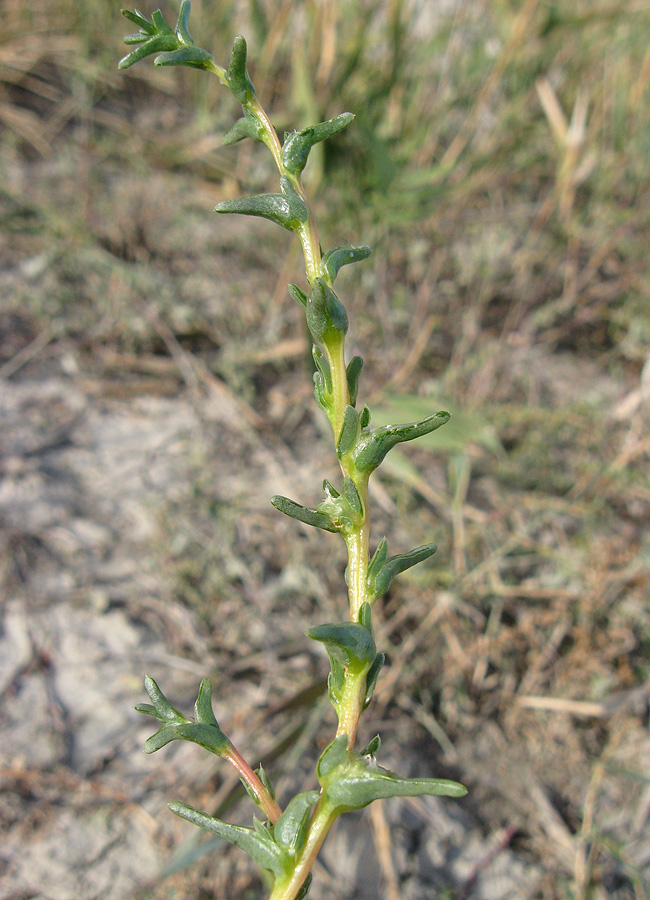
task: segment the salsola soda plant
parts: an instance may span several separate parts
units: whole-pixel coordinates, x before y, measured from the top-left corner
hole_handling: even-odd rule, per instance
[[[191,719],[172,706],[153,679],[147,676],[145,684],[151,703],[137,705],[137,710],[158,720],[161,727],[144,745],[148,754],[175,740],[190,740],[235,765],[251,799],[263,813],[263,819],[254,818],[252,829],[229,824],[177,801],[170,804],[172,812],[243,849],[257,862],[270,889],[270,900],[292,900],[306,896],[311,879],[310,869],[329,830],[340,813],[363,808],[375,800],[397,796],[436,795],[459,797],[467,792],[462,785],[449,780],[401,777],[378,765],[379,735],[360,751],[354,749],[360,716],[370,703],[385,657],[374,644],[371,609],[396,575],[431,556],[437,548],[430,543],[405,554],[389,556],[385,537],[370,556],[368,480],[394,446],[432,432],[447,422],[450,413],[442,410],[416,423],[372,428],[369,409],[356,403],[363,359],[355,355],[346,363],[345,350],[348,316],[333,286],[341,266],[365,260],[371,252],[368,246],[337,247],[323,254],[301,176],[312,146],[344,130],[355,117],[347,112],[327,121],[287,134],[282,143],[257,97],[247,70],[245,38],[236,36],[228,69],[218,66],[211,54],[195,45],[188,31],[189,1],[183,0],[175,29],[170,27],[159,10],[149,20],[138,11],[123,10],[123,15],[140,30],[124,40],[136,46],[119,64],[122,70],[153,54],[156,66],[186,65],[214,74],[242,105],[243,115],[224,136],[224,145],[249,138],[267,145],[279,172],[279,191],[222,202],[215,211],[263,217],[293,232],[301,242],[309,287],[307,293],[294,283],[288,286],[290,296],[302,307],[313,342],[315,400],[330,421],[341,477],[339,485],[323,482],[324,500],[315,508],[308,508],[279,495],[270,500],[276,509],[303,524],[342,536],[348,550],[347,587],[350,615],[345,621],[318,625],[308,630],[308,637],[324,645],[331,665],[327,690],[338,719],[337,733],[318,758],[316,769],[318,788],[295,795],[281,807],[263,767],[253,770],[218,726],[211,703],[211,683],[203,679]]]

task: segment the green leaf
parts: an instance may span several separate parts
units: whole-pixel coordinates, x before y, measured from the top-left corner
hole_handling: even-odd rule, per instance
[[[160,54],[154,60],[154,66],[161,66],[184,65],[186,66],[203,69],[213,58],[209,52],[194,46],[186,46],[173,51]]]
[[[287,498],[279,495],[277,495],[271,498],[272,505],[281,512],[290,517],[309,525],[334,533],[338,531],[326,514],[313,509],[306,508]]]
[[[345,456],[355,445],[360,429],[359,417],[354,408],[349,405],[345,407],[342,428],[337,443],[337,453],[339,457]]]
[[[368,407],[364,405],[364,406],[360,414],[360,425],[361,429],[366,429],[370,422],[370,411]]]
[[[329,278],[330,283],[334,281],[341,267],[355,262],[364,260],[370,256],[372,252],[370,246],[362,245],[357,247],[338,247],[329,251],[323,255],[320,266],[323,277]]]
[[[244,109],[245,117],[239,118],[235,123],[224,135],[222,139],[222,143],[227,146],[246,138],[250,138],[256,141],[262,141],[262,129],[258,121],[253,117]]]
[[[163,34],[174,34],[174,33],[166,21],[161,11],[162,10],[155,10],[152,15],[152,22],[158,33]]]
[[[317,764],[317,775],[320,781],[326,778],[348,758],[348,749],[349,739],[346,734],[342,734],[329,744],[322,753]]]
[[[177,37],[181,43],[193,46],[194,42],[189,33],[189,18],[191,7],[190,0],[182,0],[175,30]]]
[[[372,634],[372,612],[370,604],[368,602],[364,602],[361,606],[358,618],[359,624]]]
[[[385,663],[386,657],[385,653],[379,652],[376,656],[366,676],[366,688],[363,706],[364,711],[368,707],[373,697],[377,681],[379,674]]]
[[[373,738],[368,744],[359,754],[363,757],[376,757],[381,745],[381,739],[378,733]]]
[[[319,790],[313,790],[295,796],[290,800],[281,816],[273,828],[273,836],[277,843],[293,855],[299,852],[303,846],[311,809],[318,800],[320,795]]]
[[[504,452],[497,430],[489,418],[478,412],[462,412],[455,412],[445,428],[424,437],[420,446],[434,452],[455,454],[467,452],[472,446],[477,446],[498,457],[504,457]],[[427,415],[431,407],[432,399],[406,394],[397,394],[387,393],[378,401],[379,405],[373,408],[373,417],[378,425],[388,425],[401,415],[409,419],[417,420]]]
[[[320,373],[323,377],[326,389],[329,394],[332,394],[332,382],[330,366],[327,358],[316,344],[312,344],[312,355],[316,366]]]
[[[295,231],[302,222],[306,221],[309,215],[306,205],[293,189],[287,179],[283,177],[281,183],[283,192],[279,194],[269,193],[239,198],[219,203],[214,210],[219,213],[236,213],[266,218],[286,228],[291,231]]]
[[[298,132],[293,132],[286,136],[282,149],[282,162],[285,169],[292,174],[298,174],[304,169],[311,149],[314,145],[340,132],[354,119],[354,115],[350,113],[343,113],[333,119],[315,125]]]
[[[297,894],[295,900],[305,900],[308,894],[312,881],[312,875],[313,874],[309,873],[306,878],[303,884]]]
[[[176,36],[170,30],[170,34],[160,34],[151,38],[127,55],[121,59],[118,65],[118,69],[125,69],[152,54],[167,51],[176,50],[178,43]]]
[[[354,514],[360,518],[363,518],[364,512],[362,500],[357,488],[353,481],[349,476],[345,476],[342,487],[342,493],[344,498],[347,502]]]
[[[367,573],[367,584],[373,583],[376,576],[385,563],[387,556],[387,542],[385,537],[383,537],[375,551],[369,562]]]
[[[275,801],[275,790],[266,772],[261,764],[255,771],[259,778],[262,783],[266,789],[270,797]]]
[[[151,715],[163,723],[163,727],[145,742],[144,749],[146,753],[153,753],[174,740],[185,740],[196,743],[219,756],[227,756],[231,748],[230,740],[220,730],[212,709],[211,700],[211,685],[208,679],[202,680],[195,706],[196,722],[189,720],[171,705],[154,680],[148,676],[145,679],[145,686],[153,705],[140,704],[135,708],[144,714]]]
[[[152,754],[174,740],[178,739],[178,735],[176,731],[176,726],[170,724],[164,726],[147,739],[144,745],[144,752],[148,754]]]
[[[329,783],[326,788],[328,801],[340,812],[364,808],[375,800],[398,796],[405,797],[421,796],[425,795],[438,796],[463,797],[467,792],[466,788],[457,782],[441,779],[401,778],[393,773],[377,767],[373,763],[359,758],[352,763],[344,774]]]
[[[247,45],[243,36],[238,35],[234,41],[231,59],[226,74],[226,78],[229,86],[236,99],[244,106],[248,104],[255,99],[255,90],[247,70]]]
[[[369,669],[376,655],[376,649],[373,637],[367,629],[359,624],[351,622],[333,624],[326,624],[310,628],[307,632],[307,636],[324,644],[329,656],[341,666],[356,673]]]
[[[141,43],[148,39],[148,35],[141,31],[137,33],[124,36],[122,40],[126,45]]]
[[[197,723],[188,722],[183,724],[166,725],[145,742],[145,752],[150,753],[154,752],[173,740],[184,740],[195,743],[218,756],[223,757],[227,756],[232,746],[229,740],[218,727]]]
[[[361,372],[363,365],[363,358],[359,356],[354,356],[347,365],[346,372],[348,387],[350,398],[350,405],[354,407],[356,403],[358,391],[358,385]]]
[[[201,682],[195,706],[195,722],[208,726],[219,728],[218,724],[213,711],[211,699],[212,695],[212,686],[210,681],[205,677]]]
[[[394,577],[430,557],[436,552],[437,548],[436,544],[428,544],[417,548],[406,554],[401,554],[390,557],[379,568],[378,564],[372,565],[372,560],[369,566],[367,580],[367,587],[375,600],[387,591]]]
[[[156,33],[156,29],[154,25],[147,20],[143,15],[136,10],[133,12],[127,9],[122,9],[121,14],[131,22],[139,26],[142,31],[145,35],[152,35]]]
[[[406,442],[427,434],[446,424],[450,417],[450,413],[446,411],[441,411],[416,423],[401,425],[385,426],[362,436],[358,443],[358,447],[355,457],[355,463],[359,472],[373,471],[383,460],[389,451],[399,443]]]
[[[322,486],[323,490],[330,499],[335,499],[340,497],[342,495],[340,493],[328,479],[324,479]]]
[[[288,286],[289,293],[292,298],[297,303],[305,309],[307,304],[307,295],[296,285],[291,282]]]
[[[154,679],[149,676],[145,676],[144,682],[145,688],[152,702],[155,713],[151,713],[147,704],[143,705],[147,707],[146,714],[155,715],[161,722],[168,723],[181,723],[189,721],[171,704],[162,692]]]
[[[314,340],[320,343],[326,342],[337,336],[346,334],[348,329],[348,318],[345,309],[336,294],[325,282],[322,278],[315,278],[312,290],[307,300],[306,311],[307,324]]]
[[[183,803],[175,801],[169,804],[170,810],[177,815],[198,826],[218,836],[243,850],[253,858],[261,868],[270,872],[276,877],[284,875],[286,870],[285,863],[281,849],[276,845],[270,835],[266,837],[261,833],[248,828],[232,825],[207,815]]]

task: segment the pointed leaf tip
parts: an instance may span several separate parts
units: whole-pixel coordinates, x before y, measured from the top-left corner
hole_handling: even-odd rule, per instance
[[[234,40],[231,58],[226,74],[229,87],[238,101],[245,106],[255,99],[255,90],[247,70],[247,46],[246,41],[242,35],[237,35]]]
[[[212,699],[212,686],[210,681],[205,677],[201,682],[195,706],[195,718],[197,723],[217,728],[219,727],[213,711],[211,697]]]
[[[379,466],[389,451],[399,443],[410,441],[429,433],[446,424],[451,414],[447,411],[440,411],[418,422],[401,425],[384,426],[368,433],[359,440],[355,460],[357,469],[362,472],[371,472]]]
[[[332,119],[287,135],[282,148],[282,162],[286,170],[292,174],[298,174],[305,168],[310,151],[314,145],[338,133],[350,124],[354,117],[352,113],[346,112]]]
[[[370,247],[366,245],[359,246],[346,246],[334,248],[323,255],[320,266],[324,276],[333,282],[337,276],[340,269],[345,265],[364,260],[370,256],[372,251]]]

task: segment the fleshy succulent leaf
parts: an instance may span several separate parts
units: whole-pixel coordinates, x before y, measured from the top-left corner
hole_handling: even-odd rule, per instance
[[[330,658],[335,660],[339,665],[354,672],[359,672],[369,669],[376,655],[376,649],[373,637],[368,630],[359,624],[351,622],[333,624],[326,624],[310,628],[307,632],[307,636],[314,640],[324,644]]]
[[[342,131],[354,119],[354,115],[350,113],[342,113],[337,117],[299,131],[288,134],[285,139],[282,149],[282,162],[285,169],[292,174],[298,174],[305,168],[310,151],[314,145]]]
[[[370,256],[372,251],[370,247],[365,245],[354,247],[338,247],[331,250],[324,254],[321,261],[321,271],[324,277],[328,278],[330,282],[334,281],[340,269],[345,265],[364,260]]]
[[[122,40],[127,45],[142,43],[148,39],[149,35],[140,31],[140,32],[124,36]]]
[[[364,602],[361,606],[359,613],[359,624],[372,634],[372,611],[371,606],[368,602]]]
[[[376,757],[377,753],[381,746],[381,739],[379,733],[372,738],[372,739],[365,748],[361,751],[360,755],[363,757]]]
[[[153,679],[147,675],[145,679],[145,686],[153,705],[139,704],[136,708],[139,712],[154,716],[164,725],[145,742],[144,749],[146,753],[153,753],[174,740],[186,740],[197,744],[221,757],[227,756],[231,748],[231,743],[219,728],[211,706],[211,685],[208,679],[203,679],[195,706],[196,722],[189,720],[172,706]]]
[[[373,697],[377,681],[379,674],[385,663],[386,657],[385,653],[378,652],[366,676],[366,688],[363,706],[364,711],[368,707]]]
[[[149,715],[156,718],[160,721],[158,714],[154,706],[150,704],[142,703],[143,704],[138,704],[133,708],[137,711],[142,714]]]
[[[329,518],[323,513],[316,510],[304,507],[288,498],[282,496],[276,495],[271,500],[272,505],[281,512],[290,517],[309,525],[334,533],[338,531]]]
[[[137,10],[133,11],[126,9],[122,9],[121,14],[127,19],[138,26],[146,34],[151,35],[156,33],[156,29],[152,22],[148,21],[145,16]]]
[[[247,70],[247,45],[243,36],[238,35],[234,41],[231,59],[226,74],[228,84],[233,94],[240,103],[245,106],[255,99],[255,91]]]
[[[315,343],[312,346],[312,355],[316,366],[324,379],[327,391],[331,394],[332,390],[332,382],[330,366],[326,356]]]
[[[391,449],[399,443],[406,442],[429,433],[447,423],[451,415],[446,411],[441,411],[418,422],[403,425],[385,426],[377,429],[364,436],[359,440],[355,460],[357,469],[361,472],[368,472],[376,469]]]
[[[201,682],[195,706],[195,719],[197,723],[208,726],[219,728],[218,724],[213,711],[211,699],[212,695],[212,686],[210,681],[205,677]]]
[[[344,411],[343,422],[337,444],[337,453],[340,457],[344,456],[352,450],[355,445],[360,429],[359,417],[355,410],[352,406],[348,405]]]
[[[318,760],[317,767],[317,773],[319,780],[326,778],[346,760],[348,756],[348,749],[349,739],[346,734],[342,734],[331,742],[325,749]]]
[[[265,770],[261,764],[255,771],[268,793],[272,800],[276,799],[275,798],[275,790]]]
[[[274,826],[273,833],[276,842],[292,854],[299,853],[304,843],[306,829],[311,809],[319,798],[319,791],[313,790],[295,796],[290,800],[281,816]]]
[[[363,364],[363,358],[359,356],[354,356],[347,365],[346,372],[348,387],[350,398],[350,406],[355,407],[357,398],[359,380]]]
[[[359,517],[362,518],[364,514],[363,503],[357,487],[349,476],[345,476],[342,487],[342,494],[354,514]]]
[[[256,141],[262,141],[262,130],[259,122],[252,117],[245,108],[244,112],[245,116],[236,121],[234,125],[223,135],[222,142],[225,145],[230,145],[246,138],[250,138]]]
[[[181,723],[189,721],[171,704],[163,693],[154,679],[149,676],[145,676],[144,682],[145,688],[152,702],[156,717],[162,722],[169,723]]]
[[[152,54],[176,50],[178,44],[176,36],[171,31],[168,33],[158,34],[147,40],[130,53],[121,59],[118,65],[118,69],[125,69]]]
[[[387,591],[394,577],[430,557],[436,552],[437,548],[436,544],[428,544],[417,548],[405,554],[396,555],[388,558],[380,565],[376,563],[369,566],[367,581],[368,588],[374,600]]]
[[[374,582],[374,579],[384,564],[387,558],[387,542],[385,537],[383,537],[370,560],[368,565],[367,576],[368,583]]]
[[[189,18],[191,6],[190,0],[182,0],[175,30],[177,36],[180,42],[184,44],[193,45],[194,42],[189,33]]]
[[[209,816],[181,802],[175,801],[169,804],[170,810],[177,815],[233,844],[248,853],[262,869],[270,872],[276,877],[285,875],[285,864],[284,855],[281,849],[273,840],[270,835],[266,836],[255,830],[230,824]]]
[[[315,278],[312,290],[307,300],[306,311],[307,324],[314,340],[318,343],[322,343],[336,336],[346,335],[348,328],[348,318],[344,307],[335,293],[322,278]]]
[[[291,231],[295,231],[308,217],[308,210],[302,199],[298,196],[286,178],[281,178],[282,193],[277,194],[269,193],[223,201],[214,208],[217,213],[237,213],[265,218]]]
[[[180,48],[172,51],[159,54],[154,60],[154,66],[164,66],[183,65],[195,68],[205,68],[207,64],[214,60],[209,52],[194,46],[184,46]]]
[[[152,15],[152,23],[155,27],[158,33],[163,34],[175,34],[167,23],[161,11],[162,10],[155,10]]]
[[[313,874],[309,873],[306,878],[303,884],[297,894],[295,900],[305,900],[309,892],[311,886],[312,880],[312,875]]]
[[[330,803],[339,811],[346,811],[360,809],[368,805],[375,800],[399,796],[410,797],[427,795],[438,796],[463,797],[467,792],[466,787],[456,782],[444,779],[418,778],[402,778],[361,758],[357,758],[348,768],[346,772],[330,782],[327,787],[327,796]]]
[[[304,309],[306,308],[307,300],[307,296],[298,285],[291,283],[288,286],[288,290],[290,295],[294,301],[300,305]]]

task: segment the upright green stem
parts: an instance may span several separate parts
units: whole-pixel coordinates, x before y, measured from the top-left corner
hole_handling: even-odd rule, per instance
[[[341,460],[342,473],[352,478],[359,492],[363,507],[363,519],[356,529],[345,536],[348,550],[348,569],[350,620],[358,622],[361,608],[367,597],[366,579],[369,555],[368,477],[358,474],[345,458]],[[321,252],[315,220],[299,174],[287,173],[282,161],[282,148],[274,127],[259,101],[255,100],[248,106],[262,126],[264,142],[271,151],[281,176],[287,176],[309,211],[309,218],[298,230],[304,258],[307,277],[312,286],[316,278],[324,276],[320,268]],[[306,840],[289,881],[276,884],[268,900],[294,900],[308,875],[324,840],[336,817],[336,813],[329,807],[326,797],[322,795],[309,824]],[[329,364],[332,382],[333,404],[332,422],[335,442],[337,441],[343,424],[345,410],[350,401],[345,359],[345,336],[340,334],[325,343],[324,350]],[[350,750],[354,747],[359,719],[362,713],[366,687],[365,673],[356,676],[347,670],[346,682],[341,700],[337,736],[344,734],[348,736]]]
[[[305,844],[297,860],[296,865],[288,882],[277,882],[270,895],[268,900],[294,900],[298,893],[311,869],[321,847],[329,831],[337,816],[326,801],[321,799],[316,807],[310,823],[309,830]]]

